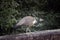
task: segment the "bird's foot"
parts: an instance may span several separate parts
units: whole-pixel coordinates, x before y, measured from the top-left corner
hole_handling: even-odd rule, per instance
[[[26,30],[26,34],[28,32],[32,32],[31,31],[28,27]]]

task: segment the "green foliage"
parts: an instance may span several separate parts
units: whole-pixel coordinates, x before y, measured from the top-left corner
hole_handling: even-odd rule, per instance
[[[12,28],[17,22],[18,20],[25,16],[29,16],[27,15],[33,16],[39,18],[37,19],[43,18],[44,20],[42,23],[41,21],[38,25],[40,26],[36,27],[36,26],[31,28],[31,31],[38,31],[47,29],[51,29],[52,28],[51,25],[54,25],[55,21],[53,20],[55,20],[55,16],[56,16],[54,13],[54,11],[51,11],[47,10],[49,11],[45,10],[48,3],[47,0],[1,0],[0,3],[0,35],[10,34],[15,32]],[[19,28],[19,29],[15,31],[18,33],[24,33],[26,29],[27,28]],[[53,26],[53,28],[54,28],[54,27]]]

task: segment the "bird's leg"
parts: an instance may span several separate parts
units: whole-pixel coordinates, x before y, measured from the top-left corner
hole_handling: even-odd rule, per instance
[[[27,27],[26,32],[27,34],[27,32],[31,32],[31,31],[29,27]]]

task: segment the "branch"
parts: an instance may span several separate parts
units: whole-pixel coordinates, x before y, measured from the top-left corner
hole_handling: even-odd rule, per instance
[[[40,31],[27,33],[16,34],[10,35],[0,36],[0,40],[60,40],[60,29],[55,29],[57,30],[50,30]]]

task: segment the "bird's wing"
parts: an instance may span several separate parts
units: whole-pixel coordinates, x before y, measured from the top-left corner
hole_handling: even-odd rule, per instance
[[[16,24],[19,25],[23,25],[25,21],[26,20],[23,19],[19,20],[20,21]]]

